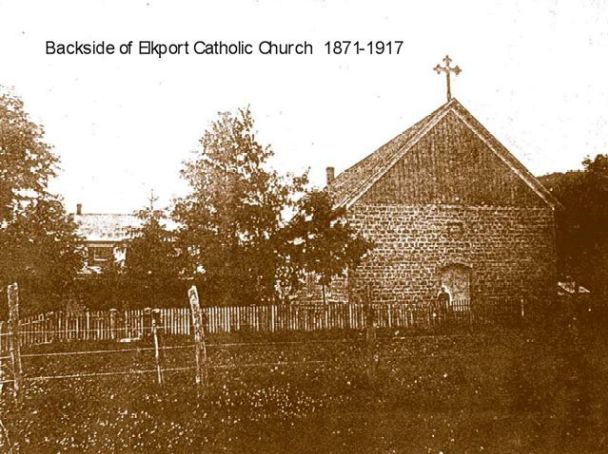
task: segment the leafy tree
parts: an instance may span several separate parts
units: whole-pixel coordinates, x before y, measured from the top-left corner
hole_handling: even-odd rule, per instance
[[[137,212],[137,216],[141,221],[141,225],[130,229],[130,238],[126,243],[126,257],[124,268],[121,273],[123,288],[129,302],[133,305],[156,307],[167,305],[168,300],[180,296],[179,300],[183,303],[186,293],[185,287],[180,272],[182,268],[180,264],[174,233],[167,228],[166,221],[167,217],[165,211],[154,209],[152,205]]]
[[[314,273],[318,278],[318,282],[322,287],[324,304],[326,286],[330,284],[333,278],[343,275],[349,269],[355,269],[365,255],[374,245],[359,234],[348,224],[345,209],[341,207],[334,207],[332,200],[327,191],[313,191],[308,192],[298,203],[298,209],[287,230],[289,263],[292,269],[291,278],[292,285],[296,285],[303,273]]]
[[[29,307],[28,310],[42,310],[51,309],[66,298],[77,272],[82,266],[82,258],[78,252],[79,240],[76,234],[76,226],[66,214],[60,201],[50,196],[33,199],[21,210],[13,214],[12,220],[0,232],[1,265],[3,285],[16,281],[28,296],[36,300],[36,307]],[[27,297],[22,300],[29,304]]]
[[[308,180],[306,176],[280,175],[267,165],[273,153],[270,147],[261,145],[254,135],[254,122],[249,109],[241,109],[234,115],[225,112],[204,134],[200,141],[201,148],[192,160],[186,163],[181,173],[191,187],[191,194],[177,201],[172,215],[180,226],[179,239],[181,250],[189,252],[189,274],[194,276],[204,289],[200,296],[213,304],[229,305],[268,302],[274,300],[276,275],[282,263],[281,246],[281,231],[285,225],[288,210],[294,207],[296,198]]]
[[[42,309],[58,302],[64,297],[82,263],[78,248],[78,239],[76,235],[76,225],[66,213],[60,199],[47,191],[48,181],[56,175],[58,159],[44,139],[44,129],[30,120],[20,99],[8,94],[0,94],[0,252],[0,283],[2,287],[12,281],[20,282],[22,292],[30,298],[24,298],[26,310]],[[32,299],[38,300],[38,306],[33,308]]]
[[[50,146],[44,142],[44,131],[42,127],[31,121],[24,109],[22,100],[17,97],[4,93],[0,93],[0,222],[4,224],[13,220],[32,200],[45,195],[49,179],[55,176],[58,159],[56,155],[52,153]]]
[[[540,178],[543,182],[562,203],[565,208],[557,213],[558,227],[557,235],[559,258],[559,268],[562,275],[569,276],[579,283],[590,288],[596,295],[605,297],[608,293],[608,280],[606,280],[605,271],[608,267],[608,200],[608,155],[598,155],[593,159],[588,158],[583,161],[584,170],[552,174]]]

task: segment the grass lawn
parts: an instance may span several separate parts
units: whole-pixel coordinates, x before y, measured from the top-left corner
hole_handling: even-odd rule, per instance
[[[203,393],[194,386],[194,370],[165,372],[165,385],[157,386],[154,374],[28,381],[22,402],[16,404],[10,396],[10,385],[5,385],[0,411],[15,452],[221,452],[454,453],[473,452],[504,453],[605,452],[608,448],[608,379],[607,343],[601,336],[569,330],[495,329],[477,333],[434,336],[406,336],[393,332],[378,333],[379,364],[375,380],[370,382],[366,373],[366,351],[362,333],[345,333],[223,336],[210,339],[210,383]],[[24,356],[24,374],[30,376],[153,369],[154,351],[136,348],[151,344],[73,343],[37,347],[24,353],[54,353],[64,351],[125,348],[134,351],[90,355]],[[193,348],[165,350],[164,367],[193,366]],[[184,346],[186,339],[164,339],[165,346]],[[243,342],[250,345],[217,345]]]

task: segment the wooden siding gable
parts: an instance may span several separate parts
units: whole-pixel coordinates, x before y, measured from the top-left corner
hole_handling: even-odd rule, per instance
[[[437,204],[479,206],[513,206],[544,207],[545,202],[508,163],[490,149],[486,142],[453,112],[448,111],[443,117],[358,199],[363,203],[373,203],[422,205]]]
[[[501,205],[518,204],[529,206],[547,205],[554,209],[561,205],[542,184],[484,127],[457,101],[453,99],[428,116],[337,177],[328,189],[333,195],[337,205],[350,207],[360,200],[381,200],[387,203],[396,201],[386,197],[378,199],[380,190],[388,194],[392,190],[402,203],[446,203],[497,204]],[[447,173],[455,178],[452,185],[445,185],[446,172],[435,172],[441,169],[441,163],[436,163],[437,159],[451,159],[444,150],[462,154],[470,151],[472,143],[472,151],[484,155],[482,159],[489,168],[483,169],[469,168],[460,173],[451,170]],[[405,181],[404,165],[409,165],[409,175],[414,181]],[[406,189],[394,186],[395,179],[413,190],[408,193]],[[418,160],[420,175],[415,175],[416,167],[412,162]],[[467,150],[457,150],[463,143],[467,146]],[[494,194],[484,194],[486,189],[491,189]],[[443,153],[438,153],[437,148],[443,147]],[[471,162],[472,167],[478,167],[478,163]],[[471,197],[475,192],[482,197]],[[493,170],[489,175],[483,171]],[[485,199],[485,195],[495,196]],[[501,190],[507,193],[498,194]]]

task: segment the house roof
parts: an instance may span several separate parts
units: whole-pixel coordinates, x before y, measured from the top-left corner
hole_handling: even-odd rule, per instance
[[[127,240],[129,237],[129,229],[142,226],[143,221],[134,214],[118,213],[84,213],[80,214],[73,214],[74,219],[78,226],[78,234],[88,242],[118,242]],[[170,219],[164,218],[163,223],[168,230],[176,230],[177,226],[175,222]]]
[[[129,229],[141,225],[141,220],[134,215],[130,214],[110,213],[87,213],[83,214],[75,214],[74,219],[78,226],[78,234],[87,241],[92,242],[118,242],[126,240],[128,236]]]
[[[329,184],[327,188],[338,206],[350,207],[358,200],[384,175],[422,138],[431,131],[434,126],[451,111],[471,130],[516,174],[548,205],[553,208],[562,206],[527,168],[516,158],[477,120],[454,97],[446,103],[354,165],[341,173]]]

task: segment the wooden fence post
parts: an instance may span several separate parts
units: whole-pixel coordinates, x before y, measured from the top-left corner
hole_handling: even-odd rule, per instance
[[[8,286],[7,291],[9,310],[9,345],[13,374],[13,389],[15,398],[20,400],[22,389],[22,368],[20,348],[19,312],[19,291],[17,282]]]
[[[374,314],[374,310],[369,302],[365,307],[366,309],[366,336],[367,370],[367,374],[370,385],[375,382],[378,362],[378,354],[376,350],[376,326]]]
[[[368,283],[366,290],[365,318],[366,333],[367,367],[367,374],[370,385],[375,383],[378,360],[378,354],[376,350],[376,323],[374,309],[372,305],[373,293],[372,287]]]
[[[91,339],[94,337],[91,335],[91,331],[90,314],[89,309],[86,309],[85,315],[86,321],[86,329],[84,339],[85,337],[86,340]]]
[[[188,295],[191,309],[192,321],[194,332],[195,347],[196,367],[196,385],[206,385],[208,381],[207,362],[207,355],[204,336],[204,330],[202,316],[197,288],[193,285],[188,291]]]
[[[118,310],[114,308],[110,308],[110,339],[114,341],[117,337],[117,314]]]
[[[469,299],[467,307],[469,322],[469,329],[472,330],[474,325],[472,309],[471,308],[471,303]]]
[[[147,307],[143,309],[142,326],[143,324],[143,337],[144,339],[149,338],[152,336],[152,309],[148,307]]]
[[[160,309],[153,309],[151,316],[151,326],[152,336],[154,341],[155,353],[155,360],[157,372],[157,380],[159,385],[163,385],[163,377],[161,363],[162,357],[161,359],[160,341],[158,331],[158,327],[161,323],[161,318]]]

